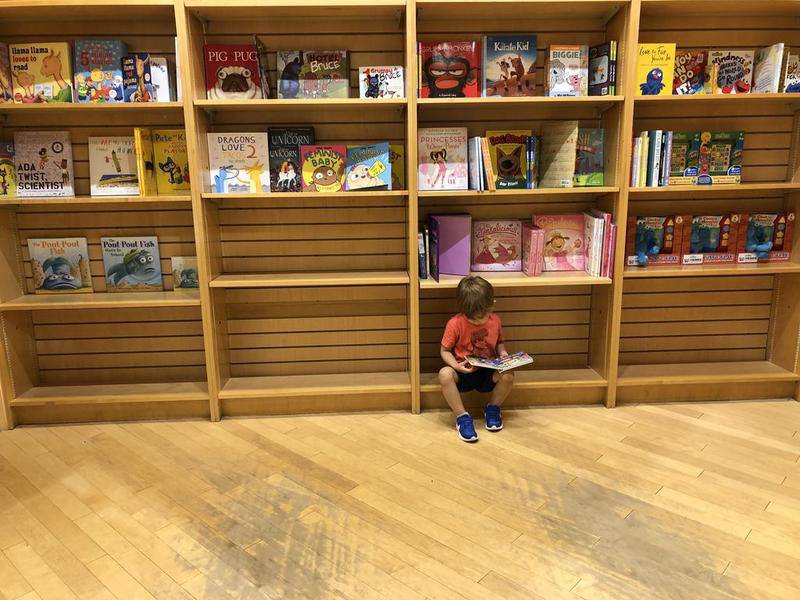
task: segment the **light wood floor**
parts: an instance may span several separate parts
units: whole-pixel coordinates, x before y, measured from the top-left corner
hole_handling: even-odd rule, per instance
[[[541,409],[506,412],[506,430],[493,434],[482,431],[480,443],[471,446],[458,441],[447,413],[326,416],[227,420],[217,424],[197,421],[20,428],[0,435],[0,594],[8,599],[129,598],[342,598],[363,599],[470,598],[475,600],[550,598],[800,598],[800,403],[776,402]]]

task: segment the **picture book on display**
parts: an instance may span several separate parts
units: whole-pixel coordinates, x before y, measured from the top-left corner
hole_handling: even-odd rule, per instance
[[[526,130],[486,131],[486,137],[488,142],[496,189],[527,189],[527,140],[531,135],[531,129]]]
[[[9,54],[13,85],[14,101],[18,103],[73,102],[73,82],[71,47],[67,42],[38,42],[40,43],[14,44],[9,45]]]
[[[147,237],[101,237],[101,244],[107,292],[140,292],[159,291],[163,290],[163,286],[158,239],[152,235]]]
[[[55,131],[23,132],[17,131],[14,135],[15,164],[17,179],[17,195],[21,197],[51,197],[74,196],[74,186],[73,163],[70,133],[66,131]]]
[[[138,54],[129,54],[123,57],[122,61],[123,83],[123,88],[124,98],[126,102],[155,102],[156,100],[152,79],[151,66],[151,54],[143,53]]]
[[[253,41],[256,48],[259,70],[259,75],[262,93],[262,97],[266,99],[271,97],[270,88],[269,65],[268,58],[268,49],[258,36],[254,34]]]
[[[0,42],[0,103],[13,102],[14,100],[13,88],[10,63],[9,50],[8,44]]]
[[[783,74],[782,91],[785,93],[800,93],[800,54],[793,53],[789,51],[786,56],[784,73]]]
[[[173,256],[171,259],[171,269],[173,277],[173,289],[188,289],[199,288],[199,278],[197,264],[197,257],[193,256],[189,257],[179,256]]]
[[[88,137],[90,180],[90,192],[92,196],[134,196],[139,195],[139,190],[134,137],[120,136]]]
[[[74,68],[75,102],[124,102],[122,59],[127,53],[127,46],[119,40],[75,40],[74,45]]]
[[[17,195],[17,180],[15,160],[14,146],[12,142],[0,142],[0,197],[13,197]]]
[[[755,52],[754,61],[753,84],[752,93],[778,93],[781,81],[781,71],[783,66],[784,54],[784,43],[778,43],[773,45],[760,49]]]
[[[737,262],[742,263],[768,262],[775,261],[786,261],[791,258],[791,254],[795,216],[794,212],[774,213],[744,214],[740,215]]]
[[[27,239],[31,265],[31,270],[35,294],[84,293],[93,292],[88,246],[86,238],[66,238],[34,239]]]
[[[673,88],[672,93],[678,95],[686,95],[701,94],[705,93],[706,68],[708,56],[708,50],[681,49],[676,51],[674,67]]]
[[[405,86],[403,68],[399,66],[364,66],[359,68],[359,98],[401,98],[405,97]]]
[[[616,89],[617,47],[617,42],[612,40],[589,48],[589,73],[588,92],[590,96],[597,96],[616,95]]]
[[[578,121],[562,121],[543,124],[541,131],[540,164],[540,177],[539,186],[543,188],[550,188],[572,187],[575,173],[577,143],[579,130]]]
[[[700,137],[697,184],[702,185],[741,183],[741,177],[743,157],[744,131],[735,132],[701,132]]]
[[[522,266],[522,225],[520,220],[500,220],[496,221],[473,221],[471,256],[471,271],[520,271]]]
[[[543,271],[584,271],[586,266],[585,222],[583,214],[561,214],[559,215],[534,215],[534,224],[542,229],[544,233],[543,258]]]
[[[518,367],[533,364],[534,359],[524,352],[520,352],[504,356],[492,359],[487,359],[475,356],[468,356],[467,359],[470,365],[495,370],[502,373]]]
[[[578,187],[599,186],[604,185],[604,161],[603,156],[604,130],[597,128],[579,128],[576,146],[576,153],[574,185]]]
[[[181,129],[173,129],[169,130],[152,130],[152,135],[154,154],[154,165],[156,173],[156,182],[159,195],[168,195],[183,192],[190,189],[188,160],[185,131]]]
[[[278,90],[278,97],[286,99],[297,98],[349,98],[349,75],[348,54],[346,50],[297,50],[293,51],[279,50],[277,54],[277,71],[279,75]]]
[[[656,43],[652,44],[639,44],[636,69],[636,96],[669,95],[673,93],[669,83],[674,81],[674,72],[676,48],[676,44]]]
[[[250,133],[207,133],[211,191],[215,193],[258,193],[270,191],[270,178],[268,168],[268,152],[267,133],[259,132]]]
[[[154,159],[154,152],[151,129],[145,128],[134,128],[134,144],[137,178],[139,186],[139,194],[142,196],[153,196],[158,194],[158,189],[156,179]]]
[[[300,147],[315,144],[315,135],[313,127],[283,128],[276,128],[270,127],[268,131],[269,162],[271,191],[276,192],[299,192],[303,190],[303,181],[301,171]]]
[[[693,185],[697,183],[700,146],[700,134],[695,132],[675,132],[672,137],[672,147],[669,155],[670,159],[668,185]]]
[[[390,144],[391,186],[391,190],[402,190],[406,189],[405,180],[405,148],[403,144]]]
[[[480,97],[480,44],[473,41],[450,41],[446,42],[418,42],[419,84],[418,95],[422,98]]]
[[[701,264],[720,264],[736,262],[740,217],[738,214],[684,216],[685,232],[683,237],[682,264],[686,265]]]
[[[733,94],[750,93],[753,80],[754,51],[718,49],[709,51],[706,69],[706,82],[705,93],[710,94]]]
[[[300,147],[300,151],[303,186],[303,192],[320,192],[324,193],[339,192],[344,189],[346,171],[347,149],[342,143],[334,145],[304,145]]]
[[[468,275],[470,271],[471,254],[472,223],[470,214],[462,215],[432,215],[429,220],[429,272],[432,278],[439,282],[439,274]]]
[[[545,96],[588,96],[588,46],[582,45],[551,45],[548,50],[545,67]]]
[[[255,44],[206,44],[204,50],[206,91],[208,99],[259,99],[263,97],[258,54],[258,50]]]
[[[511,96],[535,96],[535,67],[537,52],[537,38],[535,34],[524,34],[506,35],[498,34],[484,36],[482,44],[483,53],[482,70],[482,94],[487,97],[494,96],[506,97]]]
[[[681,263],[682,248],[685,222],[683,216],[677,215],[644,217],[628,216],[626,250],[626,262],[627,266],[676,265]]]
[[[467,145],[467,129],[463,127],[445,127],[443,128],[421,128],[418,132],[418,190],[468,190]]]
[[[167,57],[150,56],[150,63],[151,79],[153,90],[153,101],[158,102],[169,102],[174,100],[173,85],[173,75],[171,66],[166,58]]]
[[[543,266],[544,232],[541,228],[531,222],[524,222],[522,225],[522,263],[521,270],[528,276],[537,276],[541,274]]]
[[[348,147],[346,162],[347,167],[346,186],[347,191],[370,190],[388,190],[392,189],[390,154],[389,143],[383,143],[365,146]]]

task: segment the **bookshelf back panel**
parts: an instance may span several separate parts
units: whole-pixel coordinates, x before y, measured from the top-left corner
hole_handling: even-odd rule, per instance
[[[408,349],[407,286],[355,286],[345,287],[225,290],[226,305],[231,377],[343,373],[400,372],[407,370]]]
[[[620,364],[694,363],[698,362],[751,361],[766,360],[773,299],[774,275],[757,276],[625,279],[622,307],[620,351]]]

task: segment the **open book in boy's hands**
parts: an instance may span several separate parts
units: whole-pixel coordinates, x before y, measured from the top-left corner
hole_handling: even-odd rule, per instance
[[[475,356],[468,356],[467,360],[469,364],[478,367],[482,367],[496,370],[501,373],[518,367],[533,363],[533,358],[524,352],[518,352],[504,357],[500,357],[493,359],[487,359]]]

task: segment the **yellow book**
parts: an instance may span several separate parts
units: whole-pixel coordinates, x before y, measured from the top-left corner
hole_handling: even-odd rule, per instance
[[[154,156],[151,130],[146,128],[134,128],[134,143],[136,158],[137,174],[139,185],[140,196],[144,197],[157,195],[158,191],[155,174],[154,165]]]
[[[157,190],[159,195],[170,195],[190,190],[189,179],[189,173],[185,131],[181,129],[171,129],[169,130],[152,130],[152,137],[154,156],[154,168],[156,175]]]
[[[391,190],[402,190],[406,189],[405,178],[405,150],[403,144],[390,144],[391,183]]]
[[[636,96],[668,95],[672,94],[676,48],[676,44],[667,44],[658,43],[654,44],[639,44],[637,60],[636,81],[637,89]]]
[[[13,44],[9,45],[9,56],[13,87],[14,103],[73,102],[71,47],[66,42],[41,42],[39,43]]]

